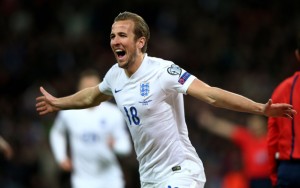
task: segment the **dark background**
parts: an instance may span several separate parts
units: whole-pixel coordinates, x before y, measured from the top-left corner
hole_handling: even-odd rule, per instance
[[[295,41],[294,36],[299,32],[300,18],[300,1],[296,0],[190,0],[186,1],[174,0],[159,1],[155,0],[130,0],[126,1],[116,0],[0,0],[0,134],[14,147],[15,155],[10,162],[0,156],[0,188],[46,188],[67,187],[68,174],[63,174],[58,170],[48,145],[48,132],[56,114],[39,117],[35,110],[35,97],[39,95],[39,86],[42,85],[56,96],[64,96],[76,92],[77,75],[84,68],[96,68],[102,78],[115,61],[109,45],[109,36],[114,17],[120,12],[127,10],[140,14],[150,26],[151,36],[147,54],[171,60],[210,85],[215,86],[244,95],[256,101],[264,103],[269,99],[274,88],[281,80],[299,70],[299,66],[294,57]],[[186,95],[186,117],[190,133],[190,138],[204,164],[208,182],[205,188],[218,188],[224,174],[233,166],[232,159],[239,163],[238,151],[234,145],[197,127],[195,119],[199,110],[210,107]],[[131,157],[121,160],[126,177],[128,188],[139,187],[138,167],[134,152]],[[243,125],[248,114],[239,113],[213,108],[214,112]]]

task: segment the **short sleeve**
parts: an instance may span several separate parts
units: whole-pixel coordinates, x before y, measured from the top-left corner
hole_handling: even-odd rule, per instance
[[[103,81],[98,85],[100,91],[105,94],[108,95],[112,96],[111,83],[109,83],[113,80],[111,79],[113,76],[113,66],[106,74],[104,78],[103,77]]]
[[[166,92],[175,91],[176,91],[179,93],[187,94],[185,93],[192,82],[196,77],[175,64],[171,64],[163,70],[160,80],[163,88]]]

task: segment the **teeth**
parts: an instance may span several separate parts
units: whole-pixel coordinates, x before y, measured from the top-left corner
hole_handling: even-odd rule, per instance
[[[116,52],[122,52],[122,50],[118,49],[117,48]]]

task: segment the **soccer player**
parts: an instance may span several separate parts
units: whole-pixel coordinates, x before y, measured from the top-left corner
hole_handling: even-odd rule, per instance
[[[198,122],[200,126],[213,133],[217,135],[230,140],[237,145],[240,149],[242,155],[243,169],[244,174],[247,179],[249,184],[249,188],[271,188],[271,183],[269,177],[268,162],[267,139],[266,121],[262,116],[252,115],[247,118],[247,127],[243,126],[222,118],[219,118],[209,111],[202,110],[198,117]]]
[[[271,180],[274,187],[276,186],[279,188],[296,188],[300,187],[300,118],[298,114],[292,119],[280,118],[276,118],[270,117],[268,121],[268,146],[270,162],[271,176]],[[274,91],[272,95],[272,100],[275,102],[281,102],[288,103],[294,106],[295,110],[300,110],[300,98],[299,94],[300,88],[300,71],[296,71],[293,75],[287,78],[278,85]],[[295,51],[295,56],[297,61],[300,62],[300,36],[298,36],[298,45]]]
[[[123,178],[123,173],[118,161],[117,155],[123,156],[130,154],[132,148],[130,139],[126,129],[125,121],[120,111],[113,103],[107,102],[103,102],[98,106],[91,108],[79,110],[69,110],[59,112],[51,129],[50,136],[50,144],[56,160],[62,169],[72,174],[71,181],[73,188],[97,188],[101,187],[106,188],[125,188],[125,182]],[[81,73],[77,90],[81,90],[99,84],[100,79],[96,71],[92,70],[86,70]],[[71,156],[68,156],[67,147],[67,138],[66,133],[68,133],[70,141]]]
[[[283,116],[289,118],[296,112],[290,104],[273,104],[271,100],[264,104],[258,103],[242,96],[215,87],[211,87],[172,62],[155,57],[151,57],[146,53],[150,32],[147,24],[141,16],[130,12],[123,12],[116,17],[112,25],[110,37],[110,45],[117,61],[106,74],[102,82],[97,86],[88,88],[69,96],[57,98],[48,93],[42,86],[40,90],[43,95],[37,98],[36,108],[40,115],[66,109],[74,109],[91,107],[109,99],[113,96],[126,121],[130,131],[139,163],[140,182],[142,188],[151,188],[155,187],[164,188],[203,188],[206,180],[203,165],[189,139],[187,126],[185,120],[183,94],[188,94],[192,96],[215,106],[243,112],[253,113],[268,116]]]

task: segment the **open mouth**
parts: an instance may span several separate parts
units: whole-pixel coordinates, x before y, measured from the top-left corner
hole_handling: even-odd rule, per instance
[[[115,51],[116,53],[118,58],[121,58],[125,56],[126,52],[123,50],[117,50]]]

